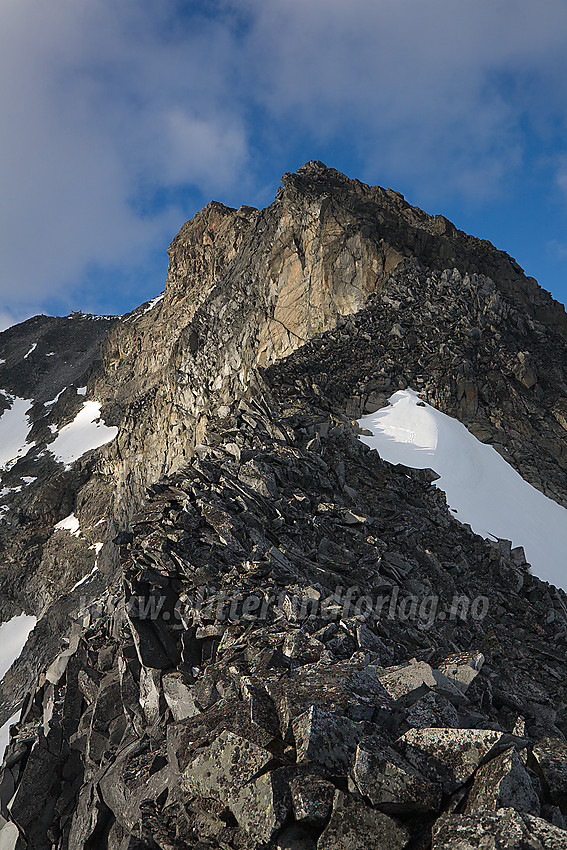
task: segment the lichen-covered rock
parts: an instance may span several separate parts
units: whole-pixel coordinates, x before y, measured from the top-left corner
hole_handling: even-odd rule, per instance
[[[348,773],[357,744],[364,732],[362,724],[358,724],[341,715],[327,713],[312,705],[308,711],[294,719],[292,725],[296,744],[297,762],[315,762],[322,765],[333,772],[337,772],[344,775]]]
[[[469,779],[483,761],[507,746],[513,741],[511,736],[497,731],[480,729],[465,729],[426,728],[409,730],[401,736],[397,743],[407,759],[412,764],[432,781],[441,782],[445,791],[449,793],[457,788]]]
[[[359,850],[364,847],[371,847],[377,850],[401,850],[407,846],[409,835],[407,830],[390,817],[358,802],[338,791],[335,796],[333,810],[330,820],[318,841],[316,850]]]
[[[512,809],[504,808],[493,814],[461,815],[451,815],[440,818],[433,828],[432,850],[477,850],[485,847],[500,850],[555,850],[563,850],[567,845],[567,831],[557,828],[540,818],[525,814],[521,814]]]
[[[440,672],[455,682],[459,688],[465,692],[478,674],[484,662],[484,656],[480,651],[469,652],[453,654],[436,665]]]
[[[438,811],[441,801],[441,787],[422,776],[417,770],[390,747],[384,747],[378,743],[369,741],[358,746],[352,770],[352,776],[360,793],[369,799],[373,806],[385,812],[395,814],[407,814],[415,812]]]
[[[430,692],[418,700],[410,707],[405,716],[405,721],[410,727],[417,728],[428,728],[439,727],[460,728],[459,716],[454,706],[444,697],[434,692]]]
[[[463,691],[448,678],[425,662],[419,662],[412,658],[409,664],[388,668],[379,673],[378,677],[381,683],[391,697],[408,705],[416,701],[428,693],[433,692],[444,696],[458,704],[462,704],[466,702]]]
[[[285,767],[281,769],[266,773],[250,781],[237,790],[236,782],[227,799],[230,809],[241,827],[258,843],[267,843],[272,836],[287,820],[291,807],[291,800],[289,788],[289,774]]]
[[[193,759],[181,773],[181,788],[196,796],[211,797],[228,804],[240,788],[257,776],[272,761],[272,755],[249,741],[229,731],[222,731],[204,751]]]
[[[552,801],[561,808],[562,812],[567,816],[567,744],[562,739],[555,739],[545,738],[537,743],[532,750],[533,757],[545,783],[549,789]]]
[[[533,783],[515,747],[510,748],[481,767],[476,772],[474,782],[467,798],[465,813],[470,814],[496,811],[501,808],[512,808],[518,811],[538,815],[540,811],[540,801]]]
[[[328,781],[314,774],[308,774],[295,777],[290,783],[290,788],[295,819],[300,822],[304,821],[316,823],[323,822],[327,819],[331,811],[335,792],[335,787]]]

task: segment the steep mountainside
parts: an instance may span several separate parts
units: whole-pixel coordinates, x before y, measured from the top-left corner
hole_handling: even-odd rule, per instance
[[[410,387],[494,448],[537,489],[567,507],[567,319],[564,310],[504,253],[407,204],[397,192],[366,186],[318,163],[284,176],[276,201],[263,211],[209,204],[173,240],[165,293],[119,320],[82,316],[33,319],[0,335],[0,378],[6,413],[24,437],[7,445],[2,478],[0,609],[4,622],[23,611],[40,619],[21,656],[0,684],[0,722],[6,721],[23,702],[21,723],[13,729],[0,788],[0,848],[298,848],[473,848],[492,840],[501,848],[567,847],[567,702],[566,681],[567,597],[538,579],[507,542],[487,543],[453,518],[431,472],[391,466],[360,442],[356,419],[383,406],[394,390]]]

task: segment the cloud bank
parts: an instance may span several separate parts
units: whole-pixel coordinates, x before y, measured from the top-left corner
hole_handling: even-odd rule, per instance
[[[565,186],[565,162],[558,140],[564,138],[567,101],[567,5],[561,0],[353,0],[348,5],[340,0],[246,0],[188,4],[171,0],[50,0],[0,0],[0,98],[3,120],[0,142],[0,309],[14,316],[58,299],[71,305],[77,293],[95,285],[104,288],[104,270],[143,268],[156,248],[164,246],[187,216],[212,197],[265,201],[280,170],[298,167],[297,151],[328,151],[356,163],[357,175],[372,182],[401,180],[437,200],[457,196],[476,203],[504,189],[540,152],[551,170],[556,188]]]

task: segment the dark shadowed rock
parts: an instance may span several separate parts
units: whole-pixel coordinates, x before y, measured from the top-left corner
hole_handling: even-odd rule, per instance
[[[395,814],[408,814],[414,812],[438,811],[441,800],[441,786],[430,781],[420,774],[417,770],[390,747],[385,747],[370,741],[358,745],[352,771],[352,775],[359,791],[370,800],[373,806],[383,811]]]
[[[317,850],[359,850],[363,847],[372,847],[378,850],[400,850],[407,845],[409,836],[408,831],[390,817],[353,800],[340,792],[336,792],[331,818],[317,844]]]
[[[511,747],[503,753],[482,766],[476,773],[473,785],[468,795],[466,807],[466,814],[496,811],[501,808],[512,808],[518,811],[538,815],[540,811],[540,801],[533,783],[515,747]]]

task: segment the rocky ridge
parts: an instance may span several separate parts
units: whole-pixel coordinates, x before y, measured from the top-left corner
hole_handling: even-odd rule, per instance
[[[100,401],[105,422],[119,426],[118,438],[58,473],[48,523],[28,508],[43,503],[49,482],[45,473],[11,499],[3,521],[4,563],[13,564],[33,532],[38,543],[7,616],[18,608],[44,614],[22,657],[0,686],[5,718],[29,692],[6,762],[2,838],[19,847],[228,847],[443,846],[495,834],[503,847],[560,846],[564,835],[564,688],[565,595],[531,577],[520,554],[504,542],[492,547],[452,519],[430,475],[388,466],[358,441],[353,419],[380,406],[394,389],[412,386],[494,446],[534,485],[565,505],[565,312],[506,255],[407,204],[397,192],[364,186],[317,162],[284,177],[276,202],[265,210],[231,210],[213,202],[184,227],[171,246],[166,293],[103,330],[85,360],[93,362],[103,334],[102,363],[77,369],[56,404],[58,424],[75,414],[86,368],[86,397]],[[43,463],[52,412],[48,409],[34,451],[7,471],[21,477],[24,463]],[[79,519],[82,540],[52,528],[73,509]],[[26,323],[11,335],[27,347]],[[88,548],[107,540],[95,562]],[[158,479],[144,508],[140,508],[146,488]],[[242,789],[229,765],[237,760]],[[45,801],[37,819],[37,794]]]
[[[268,396],[223,409],[208,431],[209,440],[192,463],[155,487],[121,544],[123,587],[111,589],[83,611],[65,646],[27,700],[5,761],[3,815],[20,830],[19,847],[206,848],[472,847],[498,834],[501,847],[566,846],[567,719],[564,662],[567,637],[567,597],[529,574],[506,547],[494,547],[451,518],[430,474],[388,465],[359,441],[347,422],[316,409],[280,407]]]

